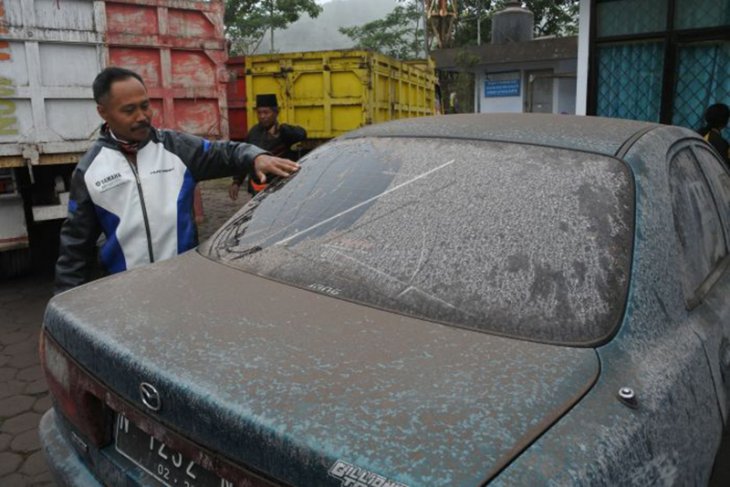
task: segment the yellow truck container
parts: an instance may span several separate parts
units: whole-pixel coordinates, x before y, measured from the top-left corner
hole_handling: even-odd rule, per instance
[[[330,139],[365,125],[403,118],[434,115],[437,106],[435,65],[430,59],[415,63],[399,61],[393,58],[365,50],[339,50],[333,51],[301,52],[246,56],[246,78],[247,118],[249,127],[257,123],[255,109],[256,94],[277,94],[281,122],[299,125],[306,129],[310,140],[323,140]]]

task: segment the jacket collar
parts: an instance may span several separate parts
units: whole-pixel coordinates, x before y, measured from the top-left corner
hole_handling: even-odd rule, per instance
[[[100,130],[100,140],[104,142],[106,145],[116,149],[126,154],[135,154],[152,140],[156,137],[156,129],[152,126],[149,133],[150,135],[145,141],[134,143],[124,141],[116,137],[112,132],[107,123],[103,123]]]

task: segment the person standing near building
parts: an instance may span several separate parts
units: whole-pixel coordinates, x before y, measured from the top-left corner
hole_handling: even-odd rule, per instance
[[[729,169],[730,167],[730,144],[723,137],[721,132],[728,124],[730,117],[730,109],[727,104],[720,103],[709,106],[706,110],[704,116],[706,124],[699,131],[700,135],[715,148],[722,157]]]
[[[262,94],[256,96],[256,111],[258,123],[251,128],[246,137],[245,141],[270,152],[274,155],[283,157],[287,159],[296,160],[296,154],[291,150],[291,146],[306,139],[307,135],[306,130],[300,126],[278,123],[279,110],[276,94]],[[246,175],[235,175],[229,189],[229,196],[233,201],[237,200],[238,194]],[[254,176],[248,178],[247,191],[253,195],[266,188],[266,183],[262,183]]]
[[[74,170],[71,183],[68,216],[62,226],[55,282],[56,293],[90,281],[90,272],[97,257],[96,242],[102,231],[107,239],[101,249],[101,263],[107,273],[115,273],[172,257],[197,246],[197,232],[193,212],[193,192],[197,181],[241,174],[254,174],[265,181],[267,176],[286,177],[298,170],[298,163],[268,154],[265,150],[250,144],[207,140],[200,137],[169,130],[158,130],[151,125],[152,111],[149,98],[142,78],[136,72],[112,66],[99,73],[93,83],[93,93],[99,115],[104,121],[100,136],[82,158]]]

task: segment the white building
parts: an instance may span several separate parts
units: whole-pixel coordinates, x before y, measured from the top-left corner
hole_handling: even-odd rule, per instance
[[[480,113],[509,112],[576,113],[576,90],[578,37],[548,38],[533,39],[533,14],[516,2],[494,16],[493,23],[492,42],[486,45],[463,48],[437,50],[432,53],[438,70],[449,72],[468,72],[474,75],[474,111]],[[443,93],[447,106],[449,93]]]

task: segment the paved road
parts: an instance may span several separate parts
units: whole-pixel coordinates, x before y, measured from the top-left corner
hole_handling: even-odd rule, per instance
[[[50,274],[42,274],[0,283],[0,486],[38,486],[53,485],[41,452],[37,432],[37,425],[41,416],[50,406],[50,401],[37,354],[39,331],[45,305],[52,292],[52,282]]]
[[[54,486],[39,444],[37,426],[41,416],[50,406],[50,400],[37,353],[39,332],[45,307],[52,294],[52,268],[46,263],[32,275],[18,279],[0,281],[0,487]],[[237,202],[230,201],[226,194],[230,179],[207,181],[201,185],[205,218],[199,229],[201,239],[210,235],[248,199],[244,191]],[[58,247],[55,243],[49,248]],[[52,262],[52,258],[44,261]]]

